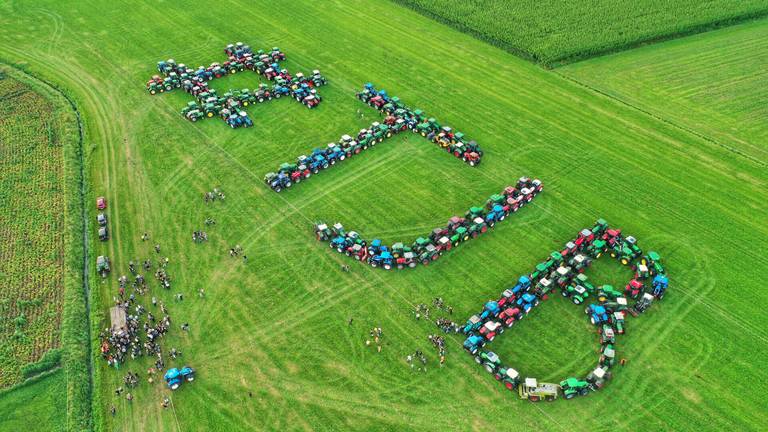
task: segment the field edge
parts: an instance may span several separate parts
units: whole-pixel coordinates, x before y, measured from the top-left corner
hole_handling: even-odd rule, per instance
[[[54,113],[61,135],[64,164],[64,194],[66,202],[64,246],[65,259],[64,294],[61,327],[62,367],[66,376],[66,431],[92,430],[91,404],[92,386],[91,349],[88,304],[86,232],[85,227],[87,223],[84,198],[85,188],[85,158],[83,150],[83,130],[80,115],[76,105],[66,92],[54,84],[27,71],[24,65],[0,59],[0,71],[25,84],[55,105]],[[38,381],[55,372],[58,367],[25,380],[2,394],[7,396],[14,390]]]

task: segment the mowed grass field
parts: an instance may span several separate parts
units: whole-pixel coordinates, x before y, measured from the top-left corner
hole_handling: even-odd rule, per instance
[[[126,370],[145,371],[149,362],[129,362],[119,371],[107,368],[96,352],[95,421],[103,430],[486,430],[618,430],[758,430],[768,421],[764,407],[767,334],[762,310],[767,296],[761,282],[767,244],[765,167],[713,143],[399,6],[363,0],[339,3],[298,1],[289,7],[271,2],[223,2],[214,4],[117,4],[107,9],[94,2],[13,3],[0,6],[0,55],[68,89],[83,113],[90,178],[89,206],[99,194],[107,196],[113,238],[93,246],[91,255],[110,254],[114,276],[92,287],[93,334],[106,326],[107,309],[117,290],[116,276],[127,271],[128,260],[155,255],[139,235],[148,231],[169,258],[174,290],[151,292],[168,304],[175,327],[161,345],[182,350],[183,361],[198,369],[198,380],[171,394],[160,384],[139,386],[132,404],[113,396]],[[605,218],[665,256],[672,285],[663,302],[629,324],[627,336],[619,340],[619,355],[630,360],[605,390],[579,400],[532,406],[506,391],[460,350],[460,338],[450,339],[447,365],[441,369],[425,336],[437,328],[412,316],[413,305],[441,296],[454,308],[454,318],[462,320],[599,216]],[[289,70],[320,68],[331,82],[320,91],[325,101],[314,111],[284,99],[248,109],[256,127],[234,132],[217,119],[191,125],[177,114],[189,97],[181,93],[150,97],[142,88],[158,60],[170,57],[193,66],[223,60],[222,46],[238,39],[263,48],[278,45],[287,53]],[[367,237],[409,241],[486,198],[523,175],[536,176],[545,183],[545,191],[535,202],[480,239],[462,246],[428,268],[387,273],[359,265],[346,274],[338,268],[348,260],[315,241],[310,226],[316,219],[339,220]],[[355,90],[370,80],[478,140],[486,152],[482,166],[472,169],[415,136],[397,137],[278,196],[261,183],[262,176],[282,162],[371,123],[376,114],[353,98]],[[551,380],[587,373],[597,361],[597,339],[580,310],[556,297],[493,344],[521,373]],[[418,347],[429,354],[428,373],[414,373],[403,358]],[[382,326],[385,344],[380,355],[364,343],[371,327]],[[627,272],[602,262],[594,277],[612,281],[628,277]],[[256,87],[256,75],[239,75],[213,85]],[[225,190],[227,202],[205,205],[200,196],[215,186]],[[505,93],[476,78],[477,66],[503,81]],[[191,241],[192,230],[207,229],[210,241],[199,246]],[[228,248],[242,244],[249,262],[229,258]],[[163,395],[172,397],[172,409],[160,408]],[[217,219],[216,227],[202,228],[206,216]],[[192,324],[188,334],[177,329],[183,321]],[[183,303],[172,302],[175,292],[186,294]]]
[[[705,136],[765,165],[768,161],[768,125],[765,120],[768,116],[768,88],[765,84],[768,61],[768,21],[761,20],[703,34],[650,46],[624,53],[598,58],[564,67],[557,70],[619,99]]]
[[[395,0],[398,2],[515,53],[547,66],[556,66],[667,39],[708,30],[768,14],[768,5],[762,0],[741,1],[733,0],[641,0],[637,1],[615,0],[599,0],[579,1],[569,0],[547,1],[521,0]]]

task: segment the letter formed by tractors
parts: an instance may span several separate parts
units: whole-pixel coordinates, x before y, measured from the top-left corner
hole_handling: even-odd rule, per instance
[[[193,122],[203,119],[218,116],[233,129],[253,126],[253,122],[244,109],[252,104],[256,104],[284,97],[293,99],[309,108],[317,107],[322,99],[315,89],[328,83],[326,79],[317,69],[308,77],[299,71],[293,75],[279,65],[285,58],[285,54],[276,47],[269,50],[259,50],[255,52],[248,45],[238,42],[227,46],[224,51],[229,59],[223,63],[212,62],[209,67],[201,66],[194,69],[170,59],[156,63],[159,75],[154,75],[145,85],[150,95],[172,91],[181,88],[195,98],[181,110],[182,116]],[[208,88],[208,81],[247,70],[253,71],[274,84],[270,86],[261,82],[254,91],[247,88],[230,90],[220,96],[215,89]]]
[[[668,286],[668,279],[659,254],[651,251],[644,255],[635,238],[623,235],[620,229],[611,229],[601,218],[592,227],[580,231],[577,237],[565,245],[562,250],[554,251],[528,274],[521,276],[515,285],[505,290],[497,300],[488,301],[479,313],[470,317],[460,331],[466,335],[463,346],[485,369],[510,390],[517,390],[520,397],[531,401],[554,400],[561,394],[567,399],[585,395],[602,388],[611,377],[610,369],[616,364],[615,351],[616,337],[625,333],[627,315],[635,317],[644,312],[655,302],[663,298]],[[583,379],[568,377],[558,384],[539,382],[535,377],[521,380],[518,372],[503,363],[495,353],[483,349],[485,345],[526,316],[555,290],[559,290],[562,296],[576,305],[590,302],[583,310],[600,335],[600,356],[594,369]],[[592,263],[606,253],[632,270],[633,277],[623,290],[616,290],[611,285],[594,286],[584,273]]]

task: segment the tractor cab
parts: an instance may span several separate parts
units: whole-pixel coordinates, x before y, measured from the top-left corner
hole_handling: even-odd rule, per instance
[[[494,373],[500,365],[500,359],[496,353],[489,351],[485,352],[485,350],[475,357],[476,362],[483,365],[483,366],[488,373]]]
[[[328,226],[324,223],[319,223],[315,225],[315,230],[316,236],[318,241],[327,241],[331,236],[332,235],[330,230]]]
[[[488,321],[480,328],[479,333],[482,335],[490,342],[494,340],[497,334],[503,334],[504,328],[500,322],[494,321]]]
[[[538,382],[536,378],[526,378],[522,384],[518,388],[520,397],[523,399],[527,399],[533,402],[543,400],[552,401],[556,399],[560,388],[557,384]]]
[[[497,317],[500,312],[500,308],[497,301],[492,300],[485,303],[483,312],[481,314],[481,318],[485,320],[489,317]]]
[[[609,368],[613,366],[615,362],[615,350],[612,344],[608,344],[610,345],[605,345],[601,356],[599,360],[600,367]]]
[[[100,226],[98,230],[98,236],[100,241],[105,241],[109,239],[109,237],[108,230],[106,226]]]
[[[184,381],[190,382],[194,381],[196,372],[195,369],[189,366],[184,366],[180,371],[180,375],[186,380]]]
[[[476,330],[480,328],[482,324],[482,319],[477,315],[472,315],[467,321],[462,331],[465,333],[468,333]]]
[[[596,367],[586,378],[586,380],[589,384],[590,389],[594,391],[603,387],[606,381],[610,379],[611,375],[605,368],[601,367]]]
[[[102,278],[106,278],[110,271],[110,262],[108,257],[102,255],[97,257],[96,264],[96,269],[97,273],[101,275]]]
[[[97,216],[97,222],[99,226],[105,226],[107,223],[107,216],[103,213],[99,213]]]
[[[578,395],[587,395],[589,392],[589,384],[585,381],[581,381],[576,378],[569,378],[560,382],[560,387],[562,388],[565,399],[571,399]]]
[[[507,368],[501,367],[499,370],[499,374],[503,383],[508,390],[514,390],[518,386],[520,381],[520,377],[519,372],[512,368]]]
[[[479,348],[483,346],[485,342],[484,338],[481,336],[472,334],[464,341],[463,346],[467,351],[474,355],[478,352]]]

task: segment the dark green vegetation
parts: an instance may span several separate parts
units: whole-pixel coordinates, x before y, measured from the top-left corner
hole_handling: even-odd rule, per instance
[[[127,260],[154,256],[150,243],[158,242],[169,257],[173,291],[152,290],[169,308],[175,324],[162,346],[177,347],[198,371],[197,380],[172,394],[172,409],[159,407],[166,388],[141,382],[132,404],[113,396],[126,370],[146,371],[148,361],[130,362],[119,371],[105,367],[95,350],[94,423],[103,430],[492,430],[496,429],[643,430],[759,430],[768,420],[764,406],[767,335],[763,311],[768,295],[762,284],[767,246],[765,168],[712,142],[391,3],[359,0],[340,3],[297,1],[289,8],[275,2],[153,3],[109,6],[51,0],[0,5],[0,55],[67,89],[83,115],[91,189],[86,200],[92,218],[95,197],[107,196],[113,239],[93,246],[93,256],[106,252],[113,259],[113,277],[92,284],[93,334],[106,325],[106,312],[117,290],[116,276],[127,272]],[[436,326],[413,319],[412,306],[441,295],[454,309],[454,317],[462,320],[547,254],[601,216],[662,254],[672,279],[665,300],[631,323],[617,349],[629,362],[603,391],[576,401],[534,406],[504,391],[450,339],[447,365],[441,369],[426,337]],[[157,60],[170,57],[194,66],[222,59],[224,44],[238,40],[287,52],[289,70],[320,68],[331,84],[321,89],[323,104],[314,111],[286,100],[249,108],[255,127],[234,132],[218,119],[190,124],[177,113],[188,99],[181,93],[150,97],[143,87]],[[387,242],[417,236],[523,175],[541,177],[546,191],[514,218],[427,268],[390,274],[360,265],[343,274],[338,267],[348,261],[313,239],[312,221],[336,219]],[[356,101],[353,93],[366,81],[374,82],[477,139],[486,152],[481,167],[469,168],[418,137],[397,137],[291,191],[275,194],[260,181],[277,164],[370,123],[376,114]],[[593,366],[596,334],[589,334],[585,317],[570,304],[556,297],[501,340],[498,346],[520,354],[519,370],[547,379],[584,373]],[[413,373],[403,358],[418,347],[427,352],[431,362],[427,374]],[[473,77],[478,65],[505,79],[503,93]],[[370,327],[382,326],[385,346],[379,355],[364,344]],[[255,75],[240,75],[215,82],[216,88],[256,86]],[[226,202],[205,205],[200,196],[218,185],[227,193]],[[230,258],[226,251],[237,243],[246,250],[248,263]],[[192,230],[207,229],[210,242],[193,244]],[[204,228],[204,217],[215,217],[217,226]],[[172,302],[175,292],[186,293],[182,304]],[[192,324],[188,335],[177,328],[183,321]],[[139,240],[144,231],[151,233],[152,242]],[[113,403],[118,409],[114,419],[107,411]]]
[[[768,4],[761,0],[635,0],[544,1],[530,0],[393,0],[415,10],[523,57],[548,66],[571,62],[633,47],[643,44],[703,31],[768,14]]]
[[[90,423],[90,378],[87,358],[88,354],[87,319],[83,289],[83,256],[80,139],[76,112],[61,93],[17,69],[0,66],[0,98],[3,102],[0,106],[0,169],[3,194],[0,217],[3,235],[0,250],[3,285],[0,295],[3,304],[0,367],[3,386],[28,380],[0,394],[0,410],[4,415],[1,430],[24,430],[20,425],[35,425],[35,430],[62,430],[66,424],[71,431],[87,428]]]

